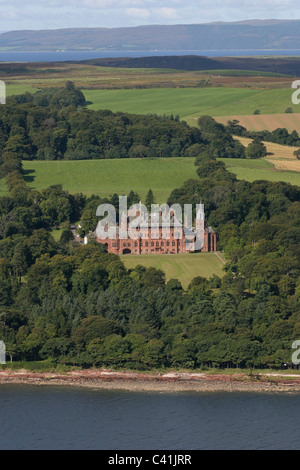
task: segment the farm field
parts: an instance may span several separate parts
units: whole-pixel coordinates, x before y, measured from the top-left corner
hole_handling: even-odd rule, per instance
[[[296,172],[300,172],[300,161],[298,160],[293,160],[295,161],[289,160],[273,160],[272,158],[268,158],[268,162],[269,161],[273,164],[276,169],[281,170]]]
[[[25,180],[31,188],[40,190],[51,185],[60,184],[71,193],[82,193],[86,195],[97,194],[103,197],[107,197],[115,193],[127,195],[132,190],[138,193],[143,201],[149,189],[151,188],[158,203],[165,202],[173,189],[182,185],[185,180],[197,177],[193,158],[158,158],[156,159],[125,159],[73,161],[24,161],[23,166],[25,173]],[[0,195],[5,194],[7,188],[3,178],[0,182]]]
[[[181,158],[133,159],[95,160],[83,161],[24,161],[23,166],[25,173],[25,180],[32,189],[40,190],[51,185],[60,184],[72,194],[80,192],[86,195],[98,194],[102,197],[108,197],[113,194],[127,194],[132,190],[138,193],[143,201],[147,192],[151,188],[158,203],[165,203],[173,189],[179,187],[188,179],[197,177],[194,164],[194,158]],[[250,181],[261,179],[273,181],[283,181],[300,185],[300,172],[279,170],[275,169],[273,164],[279,165],[281,161],[288,163],[290,160],[278,160],[271,163],[268,159],[257,160],[237,159],[222,159],[228,169],[236,174],[238,178]],[[5,179],[0,179],[0,196],[7,194]],[[296,159],[290,163],[297,163]]]
[[[278,128],[286,128],[290,133],[294,130],[300,133],[300,106],[298,112],[289,114],[288,113],[280,114],[248,115],[219,116],[215,117],[216,121],[226,125],[229,120],[235,120],[239,121],[240,125],[244,127],[250,131],[264,131],[262,130],[272,131]]]
[[[264,159],[272,164],[273,164],[276,169],[282,170],[286,170],[296,172],[300,172],[300,160],[298,160],[294,154],[295,147],[288,146],[267,142],[263,142],[270,154],[270,155]],[[251,139],[240,137],[237,139],[246,147],[251,143]]]
[[[17,95],[27,93],[25,92],[31,93],[35,93],[37,90],[38,89],[28,84],[18,83],[8,83],[6,86],[6,92],[7,96]]]
[[[300,172],[293,171],[289,171],[278,169],[273,166],[272,162],[267,159],[250,160],[248,159],[234,159],[228,158],[230,159],[219,159],[224,162],[228,170],[236,175],[238,179],[247,181],[252,182],[256,180],[279,181],[283,181],[291,184],[300,186]]]
[[[215,253],[193,253],[189,254],[167,255],[121,255],[120,257],[127,269],[131,269],[139,265],[147,267],[154,267],[162,270],[165,272],[167,281],[173,278],[179,280],[184,288],[187,288],[192,279],[197,276],[200,276],[208,278],[215,274],[221,277],[224,275],[222,261],[217,257]]]
[[[101,61],[93,63],[84,62],[29,63],[19,63],[10,67],[4,63],[0,65],[0,76],[10,85],[16,86],[21,85],[35,88],[58,87],[64,86],[65,80],[72,80],[77,87],[88,89],[112,89],[178,87],[201,87],[206,83],[213,87],[229,87],[261,89],[274,88],[289,88],[292,77],[288,75],[264,71],[231,69],[211,70],[196,70],[193,66],[192,70],[188,70],[175,60],[170,59],[168,64],[164,62],[159,64],[156,60],[152,61],[153,67],[143,67],[142,63],[136,64],[136,67],[126,67],[126,61],[121,61],[119,66],[110,66],[107,60],[105,66],[101,65]]]
[[[286,88],[280,89],[262,89],[219,87],[206,87],[204,88],[168,88],[113,90],[83,90],[83,91],[91,109],[109,109],[115,112],[119,111],[139,114],[178,115],[191,125],[196,125],[196,119],[202,115],[209,115],[214,117],[223,116],[229,117],[253,114],[258,108],[262,114],[283,114],[288,107],[292,108],[295,114],[299,111],[299,106],[291,104],[291,89]]]
[[[39,88],[63,86],[67,78],[73,79],[75,84],[81,87],[89,104],[89,109],[109,109],[115,112],[120,111],[140,114],[177,115],[191,125],[196,125],[196,119],[200,116],[206,114],[212,116],[220,122],[225,123],[230,119],[237,119],[249,130],[273,129],[279,127],[285,127],[291,130],[300,128],[300,107],[291,103],[291,90],[286,82],[282,84],[283,88],[276,88],[276,84],[262,83],[260,88],[251,83],[252,77],[241,77],[250,82],[234,83],[235,77],[214,76],[204,75],[204,72],[188,72],[163,69],[126,69],[93,67],[92,72],[85,66],[74,69],[70,65],[67,67],[48,70],[47,74],[35,72],[37,76],[30,78],[10,78],[6,81],[7,85],[7,96],[29,92],[35,92]],[[212,86],[196,86],[198,79],[198,85],[203,81],[210,81]],[[284,114],[289,106],[295,112],[291,114]],[[252,115],[256,109],[260,110],[261,115]],[[115,89],[107,89],[108,85],[113,85]],[[259,81],[267,77],[256,77]],[[179,82],[169,81],[172,77]],[[153,85],[147,88],[147,82]],[[99,89],[101,83],[104,89]],[[72,76],[78,71],[78,75]],[[192,86],[186,86],[189,82]]]
[[[270,156],[266,158],[269,158],[281,160],[293,160],[293,161],[297,160],[296,156],[294,155],[294,151],[298,149],[297,148],[292,146],[283,145],[275,143],[263,141],[265,142],[263,142],[267,149],[268,153],[273,154]],[[252,141],[252,139],[244,137],[236,137],[237,141],[238,139],[246,148]]]

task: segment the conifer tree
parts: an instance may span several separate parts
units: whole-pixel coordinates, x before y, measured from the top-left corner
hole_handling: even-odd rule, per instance
[[[151,211],[151,205],[154,204],[155,204],[155,200],[154,195],[151,189],[149,189],[149,190],[146,197],[145,204],[149,212]]]

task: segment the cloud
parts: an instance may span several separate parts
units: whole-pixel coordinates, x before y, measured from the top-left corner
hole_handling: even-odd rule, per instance
[[[68,3],[75,4],[79,6],[90,7],[95,9],[112,8],[116,8],[118,9],[126,7],[133,7],[143,5],[144,2],[140,0],[85,0],[79,1],[75,0],[69,0]]]
[[[130,17],[147,19],[149,18],[151,14],[150,10],[137,8],[128,8],[125,10],[125,14]]]
[[[164,20],[175,19],[173,20],[180,18],[176,9],[167,7],[162,7],[160,8],[147,9],[133,8],[128,8],[125,10],[127,15],[131,17],[141,18],[146,19],[150,18],[158,20]]]
[[[179,0],[166,0],[162,2],[158,0],[30,0],[22,0],[0,0],[0,30],[61,28],[78,27],[109,27],[136,26],[142,24],[191,24],[218,21],[234,21],[250,19],[293,19],[300,18],[300,7],[299,0]]]
[[[156,8],[154,9],[154,13],[156,16],[160,16],[161,18],[170,19],[179,19],[180,17],[179,12],[174,8],[167,7],[163,7],[161,8]]]

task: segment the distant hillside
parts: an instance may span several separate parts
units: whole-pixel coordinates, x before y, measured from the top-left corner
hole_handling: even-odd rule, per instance
[[[300,48],[300,20],[288,21],[269,20],[265,21],[253,20],[244,22],[228,23],[221,22],[206,24],[184,25],[155,25],[120,28],[81,28],[54,30],[28,31],[13,31],[0,34],[0,48],[4,50],[25,51],[50,51],[61,50],[72,51],[76,50],[87,51],[98,51],[171,50],[191,51],[202,50],[269,50],[292,49]]]
[[[285,74],[291,76],[300,76],[300,58],[291,58],[287,57],[277,58],[267,58],[263,57],[259,58],[225,57],[204,57],[192,55],[186,56],[158,56],[135,58],[124,58],[92,59],[80,62],[92,65],[107,67],[140,68],[145,68],[172,69],[190,71],[217,71],[226,70],[253,71],[267,73]]]

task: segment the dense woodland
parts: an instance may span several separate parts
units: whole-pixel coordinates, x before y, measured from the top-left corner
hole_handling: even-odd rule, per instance
[[[28,188],[22,174],[22,153],[7,161],[5,172],[9,195],[0,198],[0,338],[5,341],[8,355],[12,361],[41,361],[47,367],[102,367],[133,368],[139,370],[167,367],[185,368],[232,367],[280,367],[291,362],[292,342],[300,338],[300,188],[281,182],[256,181],[252,183],[237,180],[217,158],[220,152],[236,150],[231,137],[209,117],[199,121],[199,130],[187,131],[200,133],[203,144],[195,148],[196,177],[171,193],[168,203],[199,203],[200,197],[205,205],[208,222],[219,234],[219,246],[227,260],[223,277],[195,278],[185,291],[176,278],[166,282],[163,271],[140,266],[128,271],[118,256],[105,252],[105,248],[91,240],[87,246],[75,244],[70,224],[82,219],[84,231],[95,227],[95,209],[102,199],[97,196],[71,195],[57,185],[39,192]],[[62,107],[54,112],[64,115],[85,116],[86,111],[79,112]],[[47,106],[36,108],[43,121],[53,118]],[[55,241],[51,230],[63,227],[60,241]],[[129,203],[140,199],[132,191],[129,195]],[[152,133],[152,119],[141,117],[149,124],[148,133]],[[5,137],[2,141],[2,153],[8,142]],[[20,106],[31,109],[32,103],[25,103]],[[19,127],[15,139],[23,136]],[[25,122],[33,122],[31,113]],[[107,202],[117,202],[115,195]]]
[[[134,115],[126,113],[113,113],[108,110],[93,111],[86,108],[86,101],[81,91],[75,88],[72,82],[67,82],[64,89],[46,89],[33,94],[28,93],[8,98],[8,105],[0,107],[0,149],[2,166],[0,170],[2,176],[6,174],[5,165],[16,157],[25,160],[81,160],[88,159],[165,157],[196,156],[199,152],[199,148],[210,148],[217,157],[245,156],[245,148],[232,137],[229,131],[222,125],[217,138],[217,128],[214,132],[215,136],[212,143],[210,136],[196,127],[190,127],[176,116]]]

